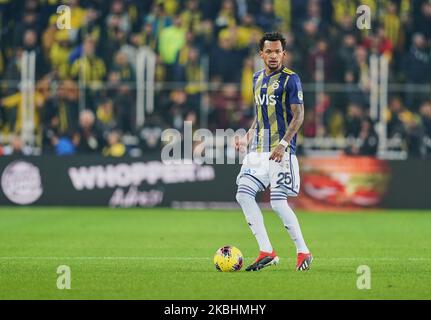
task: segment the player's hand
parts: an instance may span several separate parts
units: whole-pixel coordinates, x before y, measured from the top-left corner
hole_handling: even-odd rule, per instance
[[[273,150],[273,151],[271,154],[269,159],[277,162],[281,162],[284,156],[286,147],[280,144]]]
[[[235,146],[235,150],[243,151],[247,148],[248,142],[246,138],[246,136],[242,137],[238,136],[236,136],[234,140]]]

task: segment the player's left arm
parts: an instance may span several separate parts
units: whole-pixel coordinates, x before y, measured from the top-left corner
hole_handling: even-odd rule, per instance
[[[287,145],[288,145],[298,131],[302,124],[304,119],[304,104],[291,104],[290,106],[292,111],[293,117],[289,125],[283,138]],[[281,162],[285,153],[286,146],[279,144],[273,151],[270,157],[270,160],[274,160],[277,162]]]
[[[304,109],[303,96],[302,85],[300,80],[297,74],[295,74],[290,76],[285,89],[287,91],[290,108],[293,117],[288,127],[284,136],[279,145],[275,148],[270,157],[270,160],[274,160],[277,162],[281,162],[285,153],[286,147],[289,147],[290,142],[298,131],[302,124],[304,119]]]

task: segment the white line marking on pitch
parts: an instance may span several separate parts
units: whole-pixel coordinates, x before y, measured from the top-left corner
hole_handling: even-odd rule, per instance
[[[183,261],[191,260],[210,260],[213,258],[207,257],[171,257],[167,256],[163,257],[141,256],[117,256],[119,257],[111,256],[81,256],[83,257],[75,256],[67,256],[63,257],[47,256],[0,256],[0,260],[185,260]],[[410,257],[406,258],[394,257],[382,257],[378,258],[368,257],[336,257],[332,258],[324,257],[326,258],[313,257],[317,260],[324,261],[364,261],[362,260],[373,261],[430,261],[431,257]],[[247,257],[244,259],[255,259],[252,257]],[[281,259],[292,259],[285,257],[281,257]]]

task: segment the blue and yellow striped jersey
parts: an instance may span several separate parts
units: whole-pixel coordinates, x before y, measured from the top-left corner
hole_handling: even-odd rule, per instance
[[[253,90],[255,101],[257,120],[256,132],[252,146],[252,151],[263,152],[269,152],[279,144],[279,142],[283,137],[293,117],[293,114],[290,107],[291,104],[303,104],[303,93],[301,83],[297,74],[284,66],[283,68],[268,75],[262,70],[255,73],[253,77]],[[296,154],[296,134],[290,142],[290,153]]]

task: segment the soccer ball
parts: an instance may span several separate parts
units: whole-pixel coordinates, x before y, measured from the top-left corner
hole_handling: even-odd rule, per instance
[[[239,271],[242,267],[243,263],[243,257],[241,251],[237,248],[233,246],[226,246],[219,248],[216,252],[214,256],[214,264],[217,270],[223,272]]]

